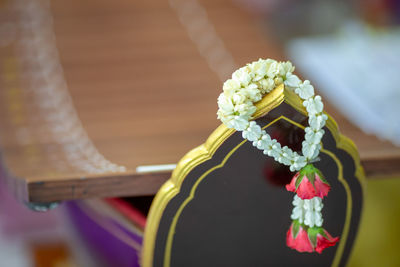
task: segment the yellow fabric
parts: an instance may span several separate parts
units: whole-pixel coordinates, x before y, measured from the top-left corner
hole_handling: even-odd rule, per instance
[[[379,179],[367,180],[367,190],[363,216],[358,235],[348,266],[353,267],[372,267],[383,266],[388,267],[400,266],[400,176],[399,179]]]

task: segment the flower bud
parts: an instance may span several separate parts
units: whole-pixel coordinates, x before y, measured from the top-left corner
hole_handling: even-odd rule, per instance
[[[333,246],[339,241],[339,237],[332,237],[326,230],[321,227],[308,227],[302,224],[295,220],[292,223],[287,233],[286,240],[287,246],[299,252],[316,252],[321,254],[323,250],[329,247]]]
[[[299,171],[293,178],[290,183],[285,186],[287,190],[295,193],[302,199],[311,199],[315,197],[319,197],[321,198],[326,197],[330,189],[330,185],[323,176],[321,172],[311,164],[308,164]]]

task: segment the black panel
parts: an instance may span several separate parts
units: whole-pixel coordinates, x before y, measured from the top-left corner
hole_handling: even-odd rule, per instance
[[[285,243],[286,233],[290,225],[291,204],[294,194],[285,190],[284,185],[289,181],[293,174],[284,166],[276,163],[246,141],[229,159],[224,166],[211,172],[198,186],[194,197],[183,210],[176,226],[171,252],[171,266],[321,266],[330,266],[339,245],[327,249],[321,254],[299,253],[287,247]],[[213,158],[195,168],[186,178],[178,195],[169,202],[162,217],[157,235],[154,256],[154,266],[163,266],[166,242],[172,219],[183,202],[188,196],[194,184],[204,172],[221,163],[226,154],[243,141],[240,133],[235,133],[219,148]],[[334,160],[326,154],[320,153],[321,161],[314,164],[320,168],[332,186],[332,190],[324,201],[324,227],[334,236],[342,236],[348,200],[345,188],[338,179],[338,169]],[[354,174],[355,168],[353,159],[345,151],[337,149],[335,141],[327,128],[323,141],[324,148],[334,153],[343,164],[344,176],[351,190],[352,210],[349,233],[340,266],[345,265],[353,243],[358,225],[362,201],[361,187]],[[300,150],[304,134],[303,130],[281,119],[266,130],[270,135],[295,150]],[[261,125],[265,125],[281,115],[281,114],[303,125],[307,124],[307,119],[287,104],[282,104],[257,122]]]

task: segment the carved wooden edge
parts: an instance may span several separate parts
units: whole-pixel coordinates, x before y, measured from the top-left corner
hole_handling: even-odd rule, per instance
[[[30,202],[50,202],[66,200],[100,197],[144,196],[149,195],[154,195],[165,181],[170,177],[170,172],[159,172],[161,173],[138,174],[132,173],[108,175],[102,177],[98,177],[78,179],[71,179],[65,178],[64,181],[39,182],[29,183],[27,186],[29,197],[26,199]]]
[[[5,181],[7,185],[18,200],[24,203],[44,203],[65,201],[69,200],[93,198],[145,196],[155,195],[158,190],[165,181],[171,176],[171,172],[159,172],[157,173],[138,174],[134,173],[114,174],[85,178],[87,177],[73,178],[66,177],[61,181],[46,181],[28,182],[24,179],[7,175]]]
[[[29,182],[25,184],[23,179],[9,179],[13,183],[12,188],[16,187],[15,193],[19,199],[25,202],[54,202],[58,201],[99,197],[143,196],[148,195],[155,195],[160,188],[171,176],[172,171],[165,172],[136,174],[136,173],[112,174],[87,178],[82,177],[78,179],[65,177],[61,182],[53,181]],[[400,177],[400,158],[390,158],[388,159],[377,158],[360,160],[368,179],[376,179]]]

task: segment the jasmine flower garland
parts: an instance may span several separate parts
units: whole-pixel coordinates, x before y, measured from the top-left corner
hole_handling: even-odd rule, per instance
[[[280,62],[270,59],[260,59],[239,69],[232,74],[232,78],[227,80],[223,86],[223,91],[218,98],[218,118],[228,127],[242,132],[243,138],[249,141],[266,155],[274,158],[274,160],[289,167],[292,172],[297,172],[290,183],[285,186],[287,190],[296,193],[293,203],[294,207],[291,217],[293,221],[287,234],[287,246],[300,252],[316,252],[320,253],[326,248],[334,245],[339,241],[339,237],[333,238],[322,226],[323,220],[321,211],[323,206],[322,200],[330,190],[330,185],[319,170],[313,166],[312,162],[318,157],[321,147],[321,142],[327,117],[323,112],[323,105],[321,97],[314,94],[314,88],[308,80],[302,81],[293,73],[295,68],[290,62]],[[254,121],[252,116],[256,111],[255,103],[261,100],[263,96],[281,84],[298,95],[302,99],[308,115],[308,125],[305,129],[305,139],[302,143],[302,155],[281,144],[274,139]]]
[[[227,80],[223,86],[223,91],[218,99],[218,105],[219,109],[217,113],[219,119],[228,127],[242,132],[243,138],[253,142],[253,145],[282,164],[289,166],[291,171],[298,171],[318,156],[321,148],[320,142],[324,134],[323,128],[328,117],[323,112],[323,104],[320,96],[314,94],[314,89],[308,80],[302,82],[293,72],[295,68],[290,62],[280,62],[270,59],[259,59],[259,60],[249,64],[239,69],[232,74],[232,78]],[[250,121],[256,110],[255,103],[261,100],[263,96],[271,91],[282,83],[289,89],[296,93],[303,101],[303,105],[307,110],[309,118],[308,122],[309,126],[305,128],[305,139],[302,144],[302,156],[285,146],[283,148],[277,140],[273,139],[258,125],[254,121]]]

